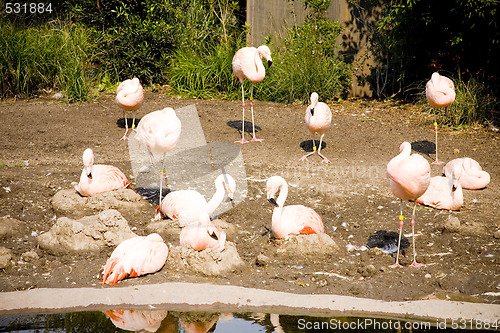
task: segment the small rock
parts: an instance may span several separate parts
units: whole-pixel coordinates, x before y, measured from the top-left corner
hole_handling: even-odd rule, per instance
[[[268,265],[271,261],[272,260],[268,257],[262,254],[259,254],[256,259],[256,262],[255,262],[257,266],[264,266]]]
[[[59,92],[60,93],[56,93],[52,96],[53,98],[58,100],[63,98],[64,96],[63,94]]]
[[[0,269],[3,269],[8,267],[12,258],[12,254],[11,250],[3,247],[0,247]]]
[[[499,239],[500,239],[500,230],[497,230],[493,235],[494,238]]]
[[[450,215],[443,225],[443,232],[445,231],[452,232],[456,232],[460,231],[460,227],[461,227],[460,221],[457,217],[453,216]]]
[[[424,278],[429,279],[432,277],[431,274],[427,273],[428,274],[425,274]]]
[[[370,264],[365,267],[361,267],[358,271],[364,278],[369,278],[376,274],[377,272],[377,270],[374,265]]]
[[[453,151],[454,155],[459,155],[460,154],[460,150],[458,149],[454,149],[454,153]]]
[[[30,262],[39,259],[39,257],[37,253],[33,250],[26,252],[21,255],[21,258],[26,262]]]
[[[382,255],[385,253],[381,249],[377,247],[373,247],[373,248],[368,249],[367,253],[371,255],[377,256]]]
[[[24,222],[7,216],[5,217],[0,217],[0,239],[15,237],[28,231],[28,225]]]

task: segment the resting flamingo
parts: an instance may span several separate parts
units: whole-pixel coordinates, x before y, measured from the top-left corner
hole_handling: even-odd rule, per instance
[[[180,137],[181,129],[181,123],[179,119],[176,115],[174,109],[168,107],[161,110],[152,112],[143,117],[140,121],[137,127],[137,133],[134,138],[141,144],[144,144],[147,148],[152,162],[153,164],[153,152],[163,152],[163,162],[161,172],[160,170],[159,204],[161,204],[162,196],[163,181],[165,172],[165,158],[166,152],[174,149]]]
[[[222,231],[211,222],[208,214],[201,212],[198,217],[197,221],[193,222],[182,228],[180,235],[180,245],[187,245],[196,251],[201,251],[210,248],[220,252],[225,248],[226,235],[224,231]]]
[[[403,211],[403,200],[409,200],[414,202],[412,217],[411,221],[413,241],[413,261],[411,265],[412,267],[424,266],[416,262],[415,235],[415,219],[416,199],[426,192],[430,182],[430,166],[426,159],[420,155],[416,154],[411,154],[411,144],[408,142],[403,142],[400,146],[400,153],[395,157],[391,159],[387,166],[387,175],[390,180],[390,188],[394,195],[400,199],[399,231],[398,246],[396,262],[392,267],[402,267],[399,263],[399,252],[401,244],[401,238],[404,218]]]
[[[242,89],[242,106],[243,110],[242,131],[242,139],[234,142],[243,144],[248,142],[244,137],[245,109],[244,84],[244,79],[249,79],[252,83],[251,89],[250,104],[252,118],[253,134],[252,142],[258,141],[262,141],[262,139],[257,139],[255,135],[255,127],[253,107],[253,88],[254,82],[261,82],[265,76],[265,68],[262,62],[262,56],[268,61],[268,67],[272,64],[271,52],[268,46],[262,45],[257,48],[253,47],[245,47],[237,51],[234,56],[232,62],[233,74],[240,80]]]
[[[272,216],[272,231],[275,238],[280,239],[292,234],[296,235],[301,234],[312,234],[324,232],[324,227],[321,217],[311,208],[301,205],[294,205],[284,206],[288,193],[288,183],[280,176],[272,176],[267,181],[266,188],[268,201],[275,206]],[[278,199],[274,199],[275,194],[279,191]]]
[[[168,254],[168,248],[160,235],[153,233],[147,236],[139,236],[128,239],[120,243],[115,249],[106,263],[102,275],[103,279],[101,284],[106,284],[115,285],[118,281],[128,277],[134,277],[156,272],[160,270],[165,264]]]
[[[131,186],[124,173],[112,165],[94,165],[94,155],[91,148],[87,148],[82,155],[84,167],[82,171],[79,183],[74,188],[83,196],[88,196]]]
[[[236,184],[233,178],[228,174],[221,174],[216,178],[215,182],[216,191],[208,203],[200,193],[194,190],[183,190],[175,191],[168,193],[157,208],[155,219],[159,219],[167,216],[171,219],[175,219],[182,218],[190,220],[194,220],[199,217],[200,212],[207,212],[210,216],[214,212],[224,199],[224,194],[227,193],[227,197],[232,201],[236,187]]]
[[[331,162],[327,158],[320,153],[321,151],[323,138],[330,126],[332,117],[332,113],[328,105],[322,102],[318,102],[319,97],[317,93],[313,92],[310,98],[310,104],[307,109],[305,113],[305,121],[306,125],[311,133],[313,137],[313,151],[303,156],[300,160],[303,161],[308,159],[306,158],[312,154],[316,153],[322,158],[323,158],[322,162],[327,163]],[[320,142],[318,150],[316,146],[314,136],[317,132],[320,136]]]
[[[429,186],[424,194],[417,199],[418,203],[439,209],[454,210],[459,210],[463,204],[463,191],[460,182],[461,167],[459,165],[455,165],[449,177],[437,176],[431,178]]]
[[[455,172],[458,172],[460,185],[465,189],[475,190],[485,188],[489,184],[490,180],[490,176],[488,172],[482,170],[482,169],[478,162],[471,158],[465,157],[467,158],[461,158],[455,159],[447,163],[443,169],[443,173],[447,176],[451,176],[455,165],[459,165],[459,169]]]
[[[426,97],[428,101],[432,108],[445,107],[445,114],[448,115],[448,108],[451,103],[455,100],[455,93],[453,81],[446,77],[440,75],[440,74],[436,72],[432,74],[431,79],[427,82],[426,87]],[[434,126],[435,130],[436,150],[436,160],[431,164],[442,164],[443,162],[438,160],[438,139],[437,141],[438,131],[435,108],[434,111]]]
[[[131,79],[124,80],[117,88],[117,93],[115,101],[123,111],[123,115],[125,122],[126,131],[121,140],[127,140],[128,126],[128,122],[126,114],[129,110],[133,113],[132,130],[136,129],[135,128],[135,120],[136,112],[141,106],[143,102],[144,96],[143,88],[138,78]]]

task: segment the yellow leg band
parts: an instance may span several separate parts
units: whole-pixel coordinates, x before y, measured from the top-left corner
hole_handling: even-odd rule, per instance
[[[404,220],[404,215],[399,215],[399,219],[400,221]]]

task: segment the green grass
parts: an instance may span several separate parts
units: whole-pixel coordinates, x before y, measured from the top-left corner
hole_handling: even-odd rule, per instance
[[[0,97],[13,96],[27,97],[36,94],[39,90],[46,89],[61,90],[70,102],[86,100],[89,95],[91,81],[87,74],[87,65],[92,47],[89,30],[83,27],[56,22],[38,27],[17,27],[8,22],[0,22]]]

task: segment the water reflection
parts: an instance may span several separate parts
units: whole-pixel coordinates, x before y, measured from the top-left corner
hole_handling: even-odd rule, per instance
[[[117,309],[103,311],[50,314],[0,316],[0,332],[70,332],[75,333],[86,332],[156,332],[160,333],[223,332],[271,332],[282,333],[327,331],[332,332],[360,331],[367,332],[431,332],[436,330],[435,323],[425,322],[406,322],[388,319],[347,317],[313,317],[263,313],[223,313],[201,312],[184,312],[168,311],[164,309],[145,310],[137,309]],[[459,329],[446,328],[438,322],[439,332],[457,332]],[[489,327],[495,330],[499,327]]]

